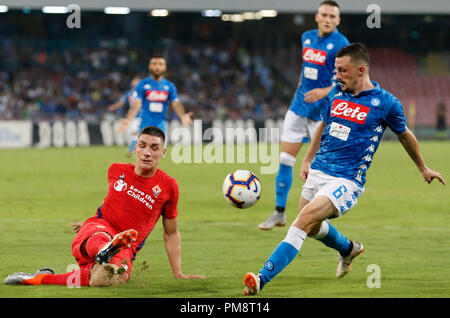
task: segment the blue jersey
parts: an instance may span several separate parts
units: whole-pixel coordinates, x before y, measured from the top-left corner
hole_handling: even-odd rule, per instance
[[[306,103],[304,100],[305,93],[316,88],[322,88],[336,85],[335,74],[335,58],[336,54],[342,47],[347,46],[349,42],[346,37],[337,30],[326,36],[320,37],[317,29],[302,33],[302,68],[300,81],[290,107],[293,112],[300,116],[315,120],[320,120],[320,106],[323,101],[323,99],[313,103]]]
[[[161,129],[165,132],[166,126],[166,120],[167,110],[170,102],[178,100],[177,90],[175,85],[170,81],[164,78],[158,81],[155,80],[151,77],[147,77],[139,82],[134,90],[133,95],[135,98],[139,98],[142,102],[141,111],[141,118],[140,130],[147,126],[155,126]]]
[[[371,163],[387,125],[397,135],[403,133],[407,128],[406,121],[400,101],[393,95],[380,87],[377,82],[371,82],[375,87],[369,90],[363,91],[354,96],[341,90],[340,84],[336,85],[329,93],[321,110],[321,116],[326,126],[321,139],[320,148],[311,164],[311,168],[319,170],[329,175],[345,178],[353,181],[360,186],[364,187],[366,173]]]

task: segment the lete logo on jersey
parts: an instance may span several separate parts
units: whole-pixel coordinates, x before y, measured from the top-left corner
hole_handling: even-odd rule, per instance
[[[305,47],[303,50],[303,61],[308,62],[319,65],[325,65],[327,53],[326,51],[319,50]]]
[[[360,124],[364,124],[370,110],[370,108],[362,105],[343,100],[335,99],[333,102],[331,112],[331,116],[340,118],[344,119]]]
[[[145,91],[146,100],[153,102],[166,102],[168,98],[169,92],[167,91],[151,90],[147,90],[149,91]]]

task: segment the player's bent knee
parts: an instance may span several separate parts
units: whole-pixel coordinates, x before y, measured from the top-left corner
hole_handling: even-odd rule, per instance
[[[101,264],[95,264],[91,270],[90,277],[89,286],[94,287],[101,287],[118,286],[123,284],[128,280],[125,278],[130,276],[125,274],[125,269],[114,264],[99,265]]]

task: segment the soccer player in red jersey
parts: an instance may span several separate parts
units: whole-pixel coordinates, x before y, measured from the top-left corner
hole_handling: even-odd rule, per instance
[[[164,241],[170,264],[175,277],[185,279],[200,278],[204,276],[183,274],[181,263],[181,238],[177,222],[179,190],[176,180],[158,168],[159,161],[166,153],[164,133],[158,127],[146,127],[140,133],[135,147],[136,157],[135,165],[131,164],[113,163],[108,170],[108,191],[103,203],[93,217],[87,219],[79,229],[72,243],[72,253],[79,265],[79,269],[65,274],[55,274],[51,269],[45,268],[31,274],[18,272],[8,276],[5,280],[5,284],[39,285],[43,284],[77,286],[110,286],[122,284],[129,280],[135,255],[143,246],[146,239],[161,216],[163,220],[164,234]]]

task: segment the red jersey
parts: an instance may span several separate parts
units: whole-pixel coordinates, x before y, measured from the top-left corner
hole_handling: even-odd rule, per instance
[[[108,192],[103,204],[97,211],[97,216],[105,219],[114,228],[119,232],[129,229],[134,229],[138,231],[137,250],[141,248],[145,239],[151,233],[161,214],[165,218],[174,218],[178,216],[177,206],[179,193],[177,181],[159,168],[154,176],[147,178],[139,176],[135,173],[135,166],[131,164],[113,163],[108,170]]]

